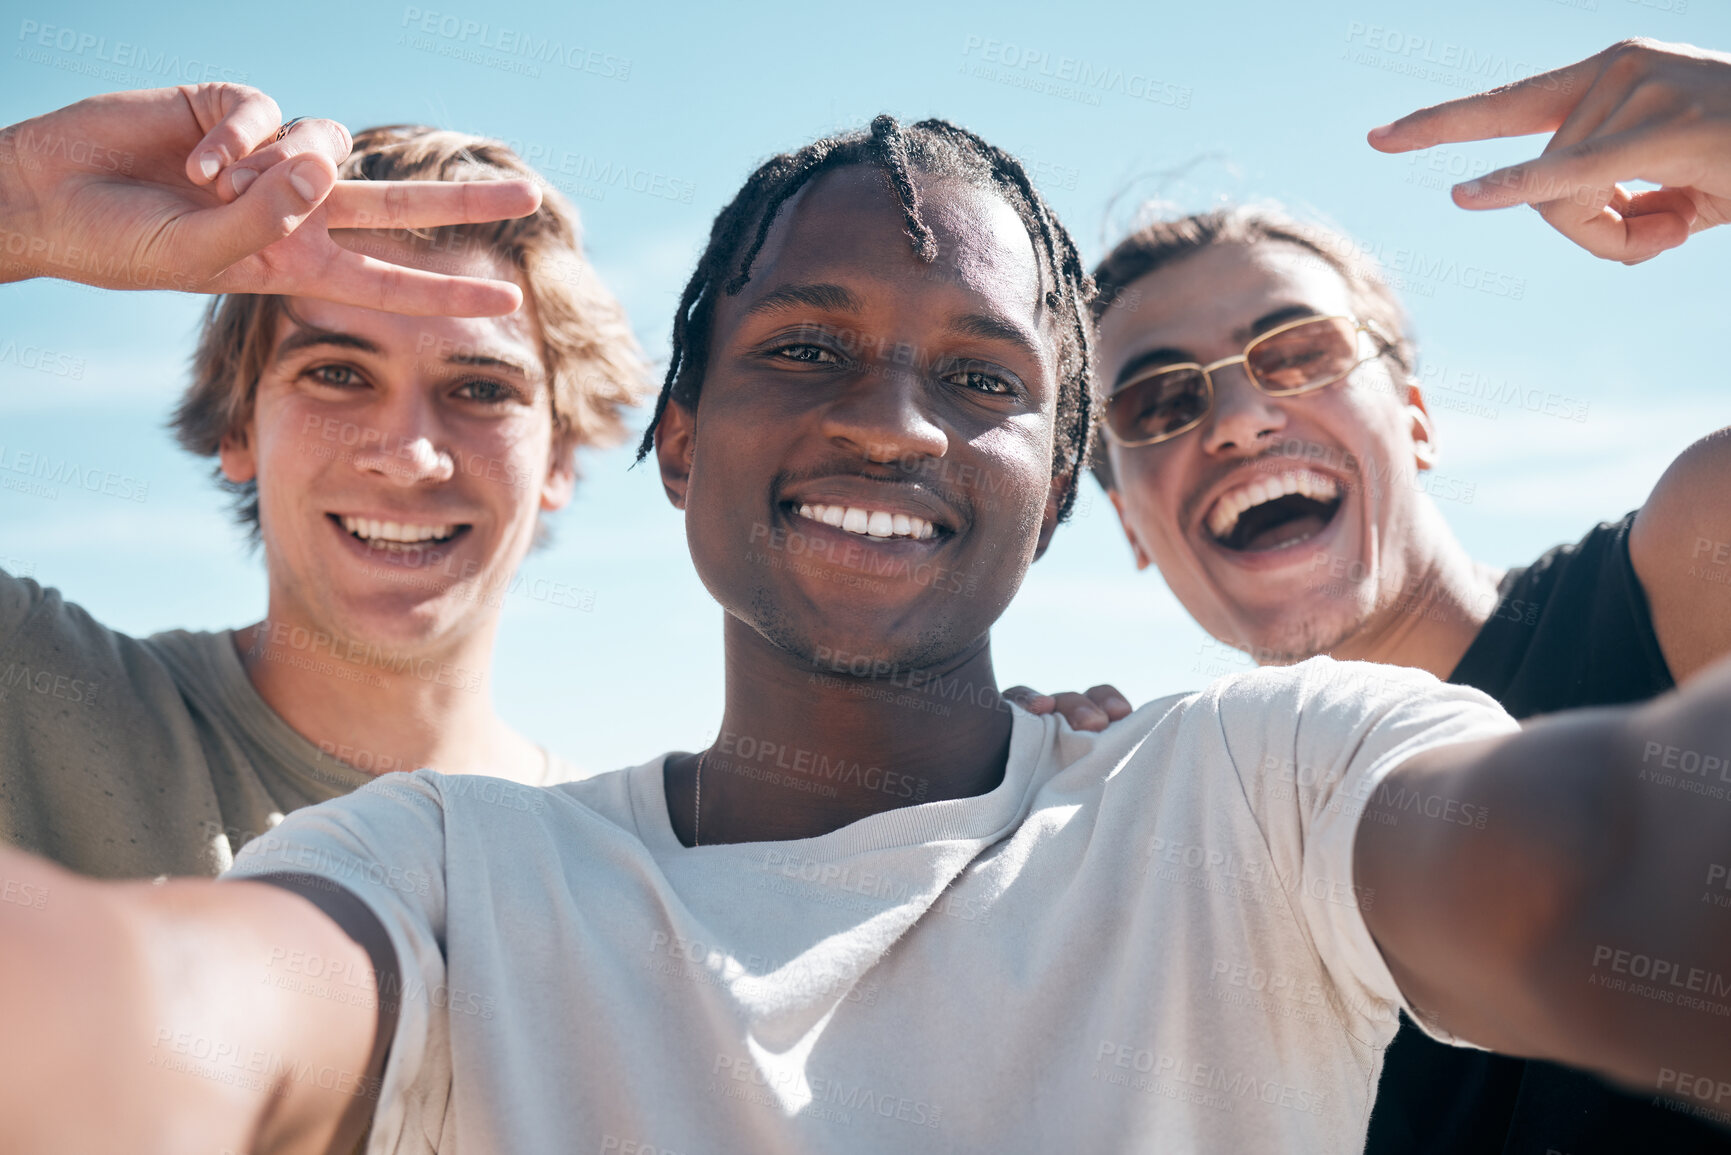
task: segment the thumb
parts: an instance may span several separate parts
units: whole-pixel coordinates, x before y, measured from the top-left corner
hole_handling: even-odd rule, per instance
[[[229,204],[201,211],[183,220],[185,230],[175,243],[189,246],[199,266],[209,269],[213,276],[294,232],[323,203],[338,183],[335,165],[324,155],[308,153],[276,164],[252,180],[240,197]]]
[[[1001,691],[1001,697],[1037,715],[1050,713],[1055,707],[1055,700],[1052,696],[1040,693],[1024,685],[1018,685]]]

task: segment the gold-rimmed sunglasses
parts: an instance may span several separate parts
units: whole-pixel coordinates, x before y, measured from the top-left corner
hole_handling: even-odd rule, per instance
[[[1345,378],[1358,366],[1395,348],[1395,342],[1375,325],[1346,316],[1317,316],[1287,322],[1252,339],[1241,354],[1208,364],[1188,363],[1161,365],[1129,381],[1107,399],[1104,416],[1104,433],[1122,447],[1144,446],[1173,438],[1198,425],[1213,406],[1213,372],[1234,364],[1243,364],[1251,384],[1267,396],[1288,397],[1320,390]],[[1367,333],[1379,346],[1367,355],[1361,351],[1360,333]]]

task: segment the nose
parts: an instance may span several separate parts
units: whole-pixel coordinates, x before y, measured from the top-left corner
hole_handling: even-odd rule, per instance
[[[419,396],[405,396],[395,404],[377,413],[382,425],[364,431],[353,459],[353,466],[361,472],[384,479],[405,488],[448,481],[455,475],[455,461],[450,451],[441,447],[441,431],[426,399]]]
[[[948,434],[929,414],[926,382],[920,373],[908,367],[873,367],[838,395],[822,414],[822,432],[833,441],[857,452],[869,461],[883,463],[914,459],[942,457],[948,450]]]
[[[1263,393],[1250,382],[1243,363],[1223,367],[1212,372],[1213,405],[1200,430],[1204,447],[1209,454],[1249,456],[1261,451],[1266,441],[1277,436],[1284,428],[1287,415],[1278,400]]]

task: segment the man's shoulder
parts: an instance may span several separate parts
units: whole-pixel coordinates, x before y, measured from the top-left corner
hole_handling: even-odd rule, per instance
[[[541,820],[555,827],[586,826],[597,821],[637,834],[639,811],[654,803],[635,772],[643,767],[630,767],[542,785],[532,785],[483,774],[447,774],[429,770],[386,776],[361,792],[390,791],[390,780],[398,780],[399,789],[414,796],[400,800],[441,808],[451,822],[492,828],[502,825],[519,825],[525,818]],[[659,756],[643,766],[658,767],[663,759]]]
[[[1219,677],[1196,695],[1224,712],[1248,705],[1264,712],[1274,708],[1294,715],[1330,710],[1375,711],[1394,703],[1416,700],[1491,702],[1484,694],[1466,687],[1449,685],[1423,669],[1360,661],[1342,661],[1322,654],[1289,665],[1257,667]]]
[[[1424,670],[1362,662],[1338,661],[1321,655],[1287,666],[1257,667],[1221,676],[1199,690],[1152,701],[1106,731],[1120,734],[1122,743],[1143,743],[1150,752],[1199,739],[1235,762],[1252,758],[1241,770],[1254,770],[1270,751],[1288,752],[1301,746],[1319,753],[1331,746],[1350,752],[1371,730],[1384,729],[1412,734],[1453,729],[1504,729],[1514,725],[1494,699],[1471,687],[1442,682]]]

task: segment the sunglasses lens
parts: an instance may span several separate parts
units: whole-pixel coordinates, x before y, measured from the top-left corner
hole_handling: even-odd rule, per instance
[[[1354,322],[1338,318],[1324,318],[1306,322],[1256,341],[1246,352],[1246,369],[1264,390],[1274,394],[1303,392],[1338,380],[1352,370],[1359,361]]]
[[[1199,370],[1186,368],[1161,371],[1135,381],[1112,396],[1107,405],[1106,419],[1113,434],[1124,443],[1144,443],[1164,438],[1187,428],[1206,413],[1209,403],[1209,391],[1205,377]]]

